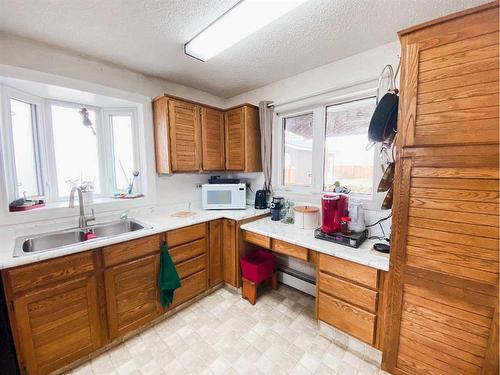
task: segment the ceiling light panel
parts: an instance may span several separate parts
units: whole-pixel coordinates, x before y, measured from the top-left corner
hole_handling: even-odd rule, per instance
[[[307,0],[244,0],[241,1],[202,31],[184,46],[186,54],[203,61],[206,61],[216,55],[290,11]]]

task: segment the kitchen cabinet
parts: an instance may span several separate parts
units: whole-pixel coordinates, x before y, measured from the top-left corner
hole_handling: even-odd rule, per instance
[[[87,252],[7,270],[2,273],[12,330],[21,371],[28,374],[47,374],[84,356],[98,349],[104,343],[98,293],[98,283],[94,273],[96,262],[94,255]]]
[[[230,109],[225,112],[226,167],[226,169],[231,171],[254,172],[262,171],[261,156],[260,146],[261,146],[258,108],[248,105],[242,106]]]
[[[377,315],[379,311],[379,291],[384,284],[380,281],[383,271],[324,254],[319,254],[319,262],[317,280],[317,310],[319,319],[370,345],[375,345],[377,337]]]
[[[394,374],[470,374],[498,374],[498,302],[499,244],[498,197],[499,180],[498,157],[498,102],[499,50],[498,43],[499,19],[498,2],[494,2],[399,32],[402,48],[401,85],[398,130],[389,283],[390,294],[387,305],[383,368]]]
[[[233,170],[231,171],[253,172],[262,171],[260,148],[260,133],[258,113],[258,108],[250,105],[244,105],[226,111],[199,103],[170,96],[162,96],[153,100],[153,109],[155,136],[156,164],[157,173],[197,172]]]
[[[202,143],[202,167],[203,171],[220,171],[225,169],[225,155],[224,151],[225,140],[224,113],[222,111],[206,107],[201,107],[201,121]]]
[[[238,266],[239,260],[237,252],[237,226],[235,220],[223,219],[223,244],[222,251],[223,273],[223,278],[225,282],[234,287],[238,287],[238,281],[239,277],[238,270],[239,270]]]
[[[151,255],[115,266],[105,270],[104,274],[108,320],[108,324],[109,336],[112,340],[138,328],[153,320],[161,314],[161,307],[159,301],[158,275],[159,269],[159,253]]]
[[[169,309],[174,308],[206,291],[209,284],[209,269],[208,265],[209,259],[209,240],[207,228],[207,223],[202,223],[170,231],[166,233],[166,240],[169,247],[169,253],[175,265],[181,281],[181,286],[174,291],[173,302]]]
[[[209,223],[209,237],[210,241],[209,256],[210,272],[209,283],[210,287],[214,286],[222,282],[223,282],[223,265],[222,250],[224,245],[223,240],[223,218],[218,220],[214,220]]]

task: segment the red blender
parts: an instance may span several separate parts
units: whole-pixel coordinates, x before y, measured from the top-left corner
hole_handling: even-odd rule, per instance
[[[348,196],[344,194],[336,193],[332,193],[323,195],[322,200],[322,221],[321,230],[323,233],[330,234],[341,231],[341,218],[347,216],[348,216]]]

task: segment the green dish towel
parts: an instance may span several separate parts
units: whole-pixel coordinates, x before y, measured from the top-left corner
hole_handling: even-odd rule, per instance
[[[168,247],[166,243],[161,246],[160,265],[160,270],[158,279],[158,283],[160,291],[160,300],[163,307],[165,307],[173,303],[174,290],[181,286],[180,279],[176,270],[176,268],[169,254]]]

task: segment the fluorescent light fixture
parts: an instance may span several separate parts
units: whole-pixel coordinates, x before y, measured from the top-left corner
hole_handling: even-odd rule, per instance
[[[307,0],[242,0],[188,42],[184,45],[185,53],[202,61],[206,61],[231,46],[273,21],[295,8]]]

